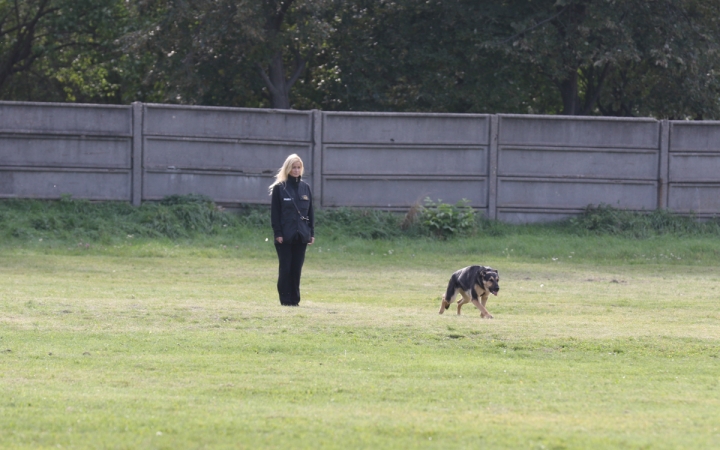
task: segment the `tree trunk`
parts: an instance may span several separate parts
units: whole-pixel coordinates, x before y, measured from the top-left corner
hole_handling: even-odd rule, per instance
[[[48,0],[43,0],[32,18],[16,16],[16,22],[5,27],[11,29],[12,35],[8,32],[2,29],[4,24],[0,22],[0,40],[5,40],[14,41],[14,45],[7,51],[5,55],[0,55],[0,88],[13,74],[28,70],[37,58],[41,50],[34,53],[34,48],[36,28],[40,20],[50,13],[46,8]],[[4,23],[8,16],[5,16],[2,21]],[[15,13],[19,14],[16,9]]]
[[[290,109],[289,90],[285,78],[285,73],[283,59],[281,53],[277,53],[272,59],[268,68],[268,78],[273,88],[269,87],[271,102],[271,107],[275,109]]]
[[[277,50],[269,63],[267,73],[262,66],[259,66],[260,74],[264,81],[269,91],[271,104],[271,108],[276,109],[290,109],[290,103],[289,96],[291,88],[299,77],[305,67],[305,62],[296,50],[295,69],[291,77],[286,80],[285,75],[285,69],[283,59],[283,50]],[[266,16],[265,30],[269,41],[273,42],[278,35],[282,32],[282,25],[287,13],[295,0],[265,0],[264,5]]]
[[[568,78],[557,83],[560,91],[563,103],[563,115],[580,115],[581,109],[578,88],[578,74],[576,70],[570,74]]]
[[[270,93],[271,108],[276,109],[291,109],[289,97],[290,90],[301,74],[305,67],[305,61],[297,55],[295,69],[289,80],[285,79],[285,71],[282,52],[278,52],[273,57],[268,67],[267,74],[261,66],[260,73]]]
[[[593,111],[603,89],[605,80],[611,68],[611,63],[605,63],[605,64],[599,74],[594,66],[591,66],[581,71],[585,80],[586,89],[582,108],[579,113],[581,115],[590,115]]]

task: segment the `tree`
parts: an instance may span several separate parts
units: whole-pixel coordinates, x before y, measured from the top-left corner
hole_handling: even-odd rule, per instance
[[[98,64],[109,54],[116,38],[123,30],[125,11],[122,0],[0,0],[0,98],[16,100],[76,100],[78,96],[97,100],[112,94],[113,88],[107,80],[108,70]]]
[[[258,107],[350,110],[622,115],[679,118],[720,118],[720,0],[197,0],[0,0],[0,99],[129,103],[134,100],[191,104]]]
[[[598,109],[603,115],[652,116],[668,118],[720,118],[720,81],[718,77],[720,67],[720,1],[670,1],[650,2],[638,6],[645,9],[635,17],[636,42],[642,57],[636,61],[629,61],[614,68],[607,81],[608,89],[603,92],[598,102]]]
[[[502,50],[519,64],[532,66],[555,86],[562,100],[562,113],[571,115],[600,113],[614,115],[654,114],[668,117],[674,111],[696,115],[703,113],[718,116],[718,87],[714,75],[720,67],[718,48],[720,41],[720,29],[717,22],[720,11],[717,1],[683,0],[543,0],[537,1],[504,1],[505,10],[499,12],[498,21],[508,25],[505,36],[489,42],[486,48]],[[664,106],[648,99],[652,92],[663,99]]]
[[[266,42],[270,44],[269,48],[270,60],[267,64],[267,72],[262,64],[258,64],[259,71],[269,92],[273,108],[290,109],[290,90],[305,68],[306,62],[300,53],[300,49],[291,42],[283,42],[282,35],[286,17],[289,13],[294,0],[269,0],[263,4],[263,15],[265,19],[264,29]],[[283,53],[287,44],[295,57],[294,66],[289,79],[286,73]]]
[[[317,91],[301,87],[304,93],[327,109],[349,109],[411,111],[492,112],[559,114],[652,115],[659,117],[720,117],[717,73],[720,68],[718,53],[720,10],[718,1],[682,0],[517,0],[492,1],[450,0],[440,1],[400,0],[388,1],[354,0],[338,6],[326,20],[335,28],[310,71],[312,76],[307,80]]]
[[[250,0],[238,2],[233,0],[155,0],[143,6],[148,21],[128,38],[136,55],[152,53],[155,59],[148,68],[144,84],[162,92],[163,101],[234,106],[267,106],[283,109],[291,108],[291,89],[306,67],[307,55],[325,33],[319,14],[325,4],[322,0]]]
[[[351,2],[339,2],[326,19],[333,27],[333,31],[318,56],[309,81],[317,91],[306,93],[325,109],[397,111],[496,112],[529,112],[537,101],[543,102],[546,95],[539,78],[525,67],[515,64],[502,51],[482,47],[483,43],[499,32],[495,23],[498,2],[467,0],[426,1],[408,0],[381,2],[374,0],[355,0]]]

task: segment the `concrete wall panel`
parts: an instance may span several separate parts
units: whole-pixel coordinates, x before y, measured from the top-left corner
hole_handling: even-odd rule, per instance
[[[20,135],[12,134],[0,136],[0,161],[7,166],[43,166],[47,168],[73,167],[124,168],[129,169],[131,165],[131,143],[130,138],[107,138],[88,136],[73,137],[67,136]]]
[[[703,215],[720,215],[720,184],[676,184],[670,183],[668,206],[670,210],[681,213],[695,213]]]
[[[487,149],[482,147],[409,147],[397,146],[393,147],[377,146],[344,146],[330,145],[324,148],[323,173],[335,175],[339,174],[362,175],[427,175],[431,176],[444,175],[487,175]]]
[[[272,182],[273,176],[289,154],[297,153],[305,162],[305,180],[311,182],[313,167],[313,114],[308,112],[252,109],[156,105],[145,105],[143,121],[144,138],[143,145],[144,176],[143,181],[143,199],[154,200],[168,195],[193,193],[206,195],[221,203],[269,203],[267,188]]]
[[[297,153],[307,165],[311,162],[311,148],[309,143],[286,143],[251,141],[198,139],[184,138],[165,138],[151,137],[145,139],[144,148],[144,168],[163,168],[174,167],[178,169],[231,170],[251,174],[274,174],[289,154]],[[312,167],[305,167],[308,173],[312,172]]]
[[[489,116],[484,115],[437,114],[385,113],[324,113],[323,143],[394,144],[425,144],[488,145]]]
[[[486,179],[457,177],[451,180],[423,178],[380,178],[358,177],[325,177],[323,184],[323,205],[332,207],[337,206],[369,207],[384,208],[408,208],[417,203],[422,203],[425,198],[429,197],[434,201],[440,199],[445,203],[454,203],[464,198],[469,200],[471,206],[479,208],[487,207],[487,184]]]
[[[576,214],[588,205],[607,204],[615,207],[639,210],[656,208],[658,203],[660,153],[660,122],[653,119],[634,119],[517,115],[499,115],[497,213],[499,219],[513,222],[530,221],[544,221]]]
[[[132,124],[131,108],[127,106],[77,105],[42,103],[0,102],[0,197],[6,198],[21,197],[55,199],[66,193],[75,198],[98,200],[129,200],[130,186]]]
[[[594,148],[634,148],[657,149],[659,145],[659,122],[653,119],[604,118],[565,116],[508,115],[499,115],[500,121],[500,145],[521,145],[558,147],[562,146]]]
[[[579,213],[581,210],[573,211],[564,210],[562,211],[535,211],[528,209],[517,210],[509,209],[499,209],[497,219],[502,222],[515,224],[538,223],[544,223],[567,219]]]
[[[499,152],[498,172],[499,176],[554,177],[581,178],[616,179],[657,179],[659,152],[650,150],[639,150],[625,149],[621,151],[613,150],[595,150],[567,148],[534,148],[500,147]]]
[[[478,208],[488,208],[488,153],[490,116],[482,115],[383,113],[325,113],[323,118],[322,205],[388,208],[408,208],[428,197],[445,202],[455,203],[463,198],[470,200],[471,205]]]
[[[312,142],[312,112],[210,107],[195,107],[147,104],[144,110],[144,131],[145,135],[166,136],[227,138]]]
[[[670,153],[669,178],[671,182],[711,182],[720,183],[720,152],[716,153]]]
[[[684,213],[693,213],[702,216],[715,216],[720,215],[720,122],[716,121],[699,122],[677,121],[670,121],[669,171],[668,208],[673,211]]]
[[[246,203],[269,204],[270,198],[267,187],[273,182],[273,177],[261,175],[243,176],[234,173],[212,172],[182,172],[172,173],[149,170],[145,175],[143,198],[150,200],[158,200],[169,195],[177,195],[198,194],[205,195],[220,203]]]
[[[686,151],[694,152],[703,151],[720,152],[720,121],[695,122],[681,121],[670,121],[671,131],[671,152]]]
[[[636,210],[650,210],[655,209],[657,198],[657,182],[645,182],[579,181],[563,180],[499,178],[498,199],[498,210],[509,207],[518,209],[523,208],[531,210],[541,208],[574,209],[583,208],[589,205],[607,204],[615,207]]]
[[[61,134],[130,136],[132,132],[130,106],[78,105],[54,103],[37,103],[3,102],[0,105],[0,132],[25,132],[45,134]]]
[[[0,198],[24,198],[57,199],[63,195],[70,194],[73,198],[95,200],[109,200],[128,201],[130,193],[130,171],[102,171],[80,170],[52,171],[25,170],[13,169],[15,170],[0,169]]]

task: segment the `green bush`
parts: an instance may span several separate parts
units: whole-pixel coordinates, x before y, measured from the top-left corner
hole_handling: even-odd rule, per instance
[[[339,235],[369,239],[388,239],[401,236],[404,232],[401,226],[402,216],[391,212],[369,209],[358,209],[342,207],[335,209],[322,209],[316,211],[316,228],[321,228],[323,233],[330,237]]]
[[[57,201],[31,200],[7,200],[0,202],[0,235],[21,240],[36,239],[46,239],[92,241],[131,237],[164,237],[171,238],[190,237],[201,234],[214,234],[233,225],[236,221],[233,215],[226,214],[207,197],[191,195],[168,197],[157,203],[151,202],[135,207],[125,202],[109,202],[95,203],[84,200],[75,200],[65,197]]]
[[[242,205],[240,209],[236,215],[239,226],[240,225],[252,228],[259,228],[270,229],[271,227],[270,205]]]
[[[418,215],[418,220],[422,228],[428,231],[432,234],[441,238],[447,238],[454,235],[460,235],[467,234],[475,229],[477,224],[476,212],[468,205],[469,201],[465,199],[460,200],[454,205],[443,203],[439,199],[437,203],[433,201],[428,197],[424,201],[424,206],[420,208]]]
[[[566,224],[572,232],[583,234],[608,235],[635,238],[647,238],[662,235],[689,236],[700,235],[720,235],[720,222],[717,218],[712,220],[700,221],[691,216],[684,216],[665,210],[657,210],[646,212],[629,211],[615,208],[607,205],[594,206],[590,205],[579,216],[569,219]]]

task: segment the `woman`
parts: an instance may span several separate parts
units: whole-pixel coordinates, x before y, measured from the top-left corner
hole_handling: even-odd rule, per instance
[[[281,304],[287,306],[298,306],[300,299],[300,280],[307,244],[314,244],[314,217],[311,191],[309,185],[301,180],[304,168],[301,158],[295,154],[289,155],[278,172],[274,183],[269,187],[271,198],[271,222],[274,234],[274,242],[279,261],[279,271],[277,287]]]

